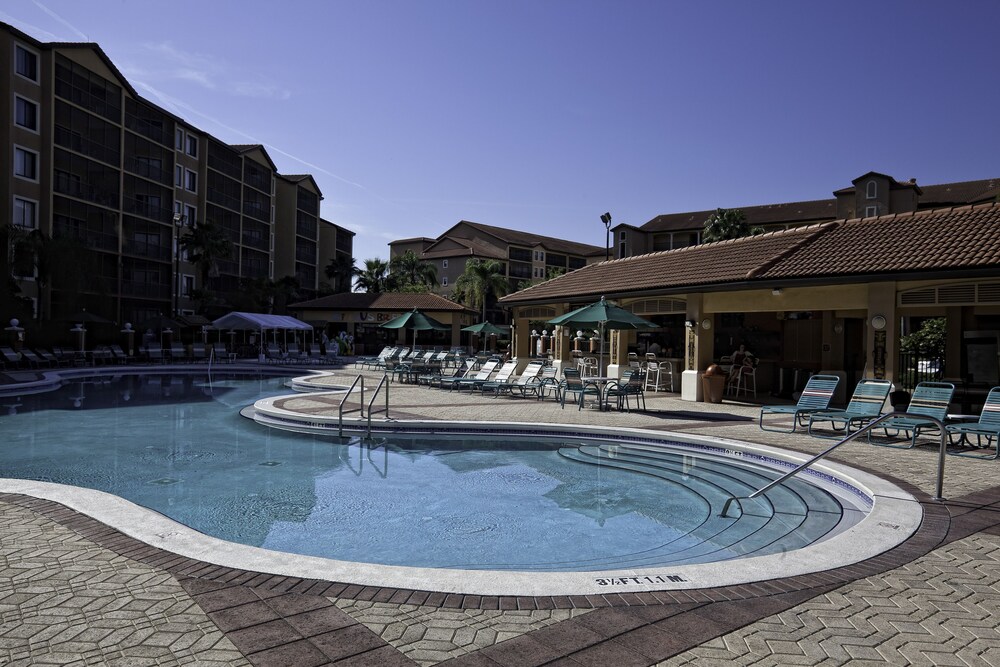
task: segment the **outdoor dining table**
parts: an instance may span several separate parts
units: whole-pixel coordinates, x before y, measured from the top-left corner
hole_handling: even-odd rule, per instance
[[[581,378],[584,385],[593,385],[599,390],[598,410],[602,410],[611,409],[606,400],[606,393],[607,385],[612,382],[619,382],[621,378],[614,376],[592,376]]]

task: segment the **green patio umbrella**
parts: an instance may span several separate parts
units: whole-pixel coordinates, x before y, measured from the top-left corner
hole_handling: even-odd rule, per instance
[[[599,302],[594,303],[549,320],[548,324],[564,326],[574,326],[590,328],[598,328],[601,341],[601,366],[603,369],[604,339],[604,331],[612,329],[624,329],[657,328],[659,325],[638,316],[616,305],[608,303],[602,295]]]
[[[414,308],[413,310],[380,325],[382,328],[393,329],[398,329],[405,328],[414,330],[414,347],[416,344],[417,331],[422,330],[450,330],[451,326],[442,323]]]
[[[484,348],[485,353],[488,337],[488,336],[493,335],[499,336],[509,332],[509,330],[503,329],[489,322],[482,322],[477,324],[462,328],[461,330],[479,335],[483,338]]]

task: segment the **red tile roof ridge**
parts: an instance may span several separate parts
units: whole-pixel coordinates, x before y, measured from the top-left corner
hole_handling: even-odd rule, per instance
[[[798,229],[807,229],[811,228],[814,232],[803,236],[800,240],[747,272],[746,279],[749,280],[765,272],[785,258],[793,254],[806,244],[810,243],[820,235],[832,229],[838,228],[844,224],[842,220],[833,222],[816,224]]]

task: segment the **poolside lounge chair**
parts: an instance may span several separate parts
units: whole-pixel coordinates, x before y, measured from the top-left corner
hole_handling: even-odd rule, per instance
[[[542,367],[543,363],[541,360],[530,361],[518,378],[514,381],[513,374],[504,379],[499,376],[493,380],[483,383],[479,388],[483,396],[488,391],[493,391],[494,397],[498,397],[502,392],[511,392],[518,385],[524,385],[536,378]],[[514,364],[516,369],[517,362],[515,360]]]
[[[1000,387],[994,387],[989,392],[984,403],[979,420],[973,423],[950,424],[945,427],[950,439],[958,436],[959,444],[970,444],[969,439],[973,434],[976,438],[975,448],[983,447],[982,441],[985,437],[987,447],[991,446],[995,449],[992,456],[971,453],[967,450],[948,451],[956,455],[975,458],[992,459],[1000,458]]]
[[[826,438],[847,436],[855,427],[859,428],[866,423],[875,419],[881,415],[882,409],[891,389],[892,385],[889,381],[863,379],[857,385],[847,407],[843,410],[824,410],[809,414],[808,434],[812,436]],[[829,422],[833,433],[816,432],[813,425]]]
[[[207,353],[204,343],[194,342],[191,348],[191,355],[192,361],[205,361],[207,358]]]
[[[636,397],[636,407],[638,411],[640,398],[642,402],[642,410],[646,410],[644,394],[645,374],[640,371],[626,370],[620,380],[610,382],[605,389],[604,398],[605,402],[609,404],[612,397],[616,398],[617,407],[618,411],[624,407],[626,411],[630,411],[628,399],[630,395]]]
[[[149,362],[157,361],[162,363],[166,361],[162,347],[158,344],[148,344],[146,347],[146,352]]]
[[[122,349],[120,345],[113,344],[109,346],[114,361],[119,364],[127,364],[132,358]]]
[[[484,382],[488,380],[499,364],[499,361],[494,360],[490,360],[483,364],[475,376],[470,377],[469,373],[460,378],[455,377],[449,378],[442,378],[439,384],[442,388],[446,387],[450,389],[455,389],[463,381],[477,381]]]
[[[27,348],[22,348],[21,353],[22,359],[34,368],[39,368],[43,366],[49,367],[52,364],[47,360],[35,354],[34,352]]]
[[[385,346],[378,355],[358,356],[354,359],[355,368],[361,367],[363,368],[388,354],[393,348],[390,346]]]
[[[598,400],[599,404],[603,402],[603,396],[600,387],[596,384],[584,382],[579,370],[566,367],[563,371],[564,376],[559,388],[560,405],[564,410],[566,398],[568,394],[573,394],[578,397],[574,399],[578,406],[578,410],[582,409],[583,402],[587,395],[595,396]]]
[[[268,363],[280,364],[285,362],[286,358],[276,343],[267,343],[265,349],[266,359]]]
[[[22,363],[21,354],[8,347],[0,347],[0,353],[3,357],[6,366],[13,368],[18,368]]]
[[[67,366],[73,363],[71,359],[62,358],[43,348],[35,348],[36,354],[49,362],[53,366]]]
[[[555,395],[556,400],[560,400],[560,383],[557,377],[557,372],[554,366],[547,365],[542,367],[540,374],[533,379],[523,384],[518,384],[511,388],[511,395],[513,395],[513,389],[519,391],[522,397],[527,397],[529,393],[534,394],[536,398],[540,400],[545,397],[546,393],[551,390]]]
[[[171,361],[177,361],[188,360],[187,353],[184,345],[178,341],[171,342],[170,355]]]
[[[496,371],[496,375],[488,374],[484,379],[480,379],[478,375],[472,378],[464,378],[458,382],[457,387],[460,390],[465,387],[475,390],[487,382],[491,381],[506,382],[516,370],[517,365],[517,361],[510,361],[505,363]]]
[[[234,361],[235,355],[232,358],[227,351],[225,344],[219,341],[212,344],[212,353],[216,362],[223,361]]]
[[[375,360],[364,367],[371,369],[382,369],[386,368],[387,364],[401,361],[405,361],[409,354],[408,348],[393,348],[386,356],[375,359]]]
[[[477,363],[476,358],[469,358],[464,361],[462,365],[456,367],[451,375],[446,376],[441,373],[430,373],[418,376],[417,380],[418,384],[425,384],[429,386],[436,386],[441,387],[446,382],[456,381],[464,377],[474,369]]]
[[[909,416],[892,417],[879,425],[876,430],[882,430],[887,438],[893,438],[902,433],[909,434],[909,445],[899,445],[888,442],[873,442],[870,430],[867,435],[869,443],[879,446],[910,449],[915,446],[917,437],[928,430],[940,431],[939,426],[933,420],[921,419],[920,415],[932,417],[943,422],[954,392],[954,384],[942,382],[921,382],[916,387],[906,411]]]
[[[807,426],[806,417],[811,413],[822,411],[827,409],[839,382],[839,377],[831,375],[813,375],[809,379],[796,404],[791,406],[785,405],[768,405],[762,406],[759,418],[759,426],[761,430],[781,432],[794,432],[798,426]],[[764,415],[792,415],[791,429],[768,427],[763,426]]]

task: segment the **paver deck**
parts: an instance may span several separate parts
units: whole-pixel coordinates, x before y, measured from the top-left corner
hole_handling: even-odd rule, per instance
[[[51,501],[0,493],[0,664],[442,665],[497,666],[543,665],[822,664],[1000,665],[1000,498],[996,462],[947,457],[944,503],[931,500],[937,456],[933,447],[899,451],[850,442],[831,458],[890,478],[922,502],[926,518],[916,534],[894,550],[865,562],[823,573],[742,586],[686,591],[539,598],[462,596],[418,590],[374,588],[276,576],[212,565],[160,551]],[[708,404],[684,402],[672,394],[647,394],[647,413],[562,409],[552,401],[473,395],[394,383],[389,390],[392,419],[487,420],[610,425],[705,434],[814,453],[831,443],[802,435],[763,432],[756,426],[757,405],[745,403]],[[334,414],[341,398],[300,395],[281,402],[284,407],[305,413]],[[354,374],[345,369],[327,381],[341,385]]]

